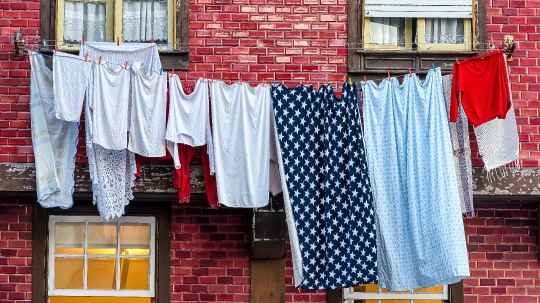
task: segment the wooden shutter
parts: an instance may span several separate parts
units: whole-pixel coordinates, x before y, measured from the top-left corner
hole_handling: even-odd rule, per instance
[[[472,18],[472,0],[417,0],[413,1],[393,0],[364,0],[365,10],[365,17],[393,17],[416,18]]]

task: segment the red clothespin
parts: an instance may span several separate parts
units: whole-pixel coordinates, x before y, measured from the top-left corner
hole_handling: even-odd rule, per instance
[[[87,53],[89,52],[86,52],[85,59],[85,61],[88,61],[89,54]]]
[[[390,73],[389,71],[388,73],[388,80],[390,81],[391,80]]]
[[[85,38],[86,37],[82,36],[82,45],[85,45]]]
[[[367,84],[367,78],[364,74],[364,84]]]
[[[154,43],[154,38],[151,38],[151,43]]]
[[[58,50],[58,45],[56,45],[55,48],[54,54],[56,54]]]
[[[240,84],[242,84],[242,76],[240,74]]]
[[[174,69],[172,69],[171,72],[171,78],[174,74]]]
[[[117,46],[120,46],[120,41],[118,36],[117,39]]]
[[[212,73],[212,82],[214,82],[214,75]]]
[[[410,68],[408,69],[410,77],[412,77],[412,73]]]
[[[126,61],[125,64],[125,69],[127,69],[128,65],[128,61]]]
[[[459,64],[459,62],[457,58],[456,59],[456,64]]]
[[[98,64],[101,64],[102,60],[102,56],[100,55]]]

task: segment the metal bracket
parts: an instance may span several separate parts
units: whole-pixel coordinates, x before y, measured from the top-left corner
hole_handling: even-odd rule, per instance
[[[504,36],[503,47],[504,52],[506,55],[506,61],[509,62],[513,62],[513,55],[516,45],[516,43],[515,43],[512,35],[506,35]]]
[[[25,41],[23,38],[23,32],[20,30],[16,30],[18,31],[14,31],[14,56],[17,57],[21,57],[24,55],[25,47]]]

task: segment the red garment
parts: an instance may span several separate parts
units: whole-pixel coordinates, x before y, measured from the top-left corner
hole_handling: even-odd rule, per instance
[[[511,106],[510,92],[506,67],[503,51],[501,50],[481,56],[468,59],[455,65],[453,69],[453,79],[451,97],[450,122],[456,122],[458,115],[458,103],[460,100],[470,122],[476,127],[495,118],[505,119],[507,113]]]
[[[178,197],[180,203],[190,203],[190,163],[195,153],[195,147],[183,144],[178,144],[178,149],[181,165],[181,169],[175,169],[173,182],[173,186],[178,189]],[[207,199],[211,207],[219,207],[220,205],[217,194],[216,177],[210,175],[209,158],[206,145],[201,147],[202,157],[202,165],[206,191]]]

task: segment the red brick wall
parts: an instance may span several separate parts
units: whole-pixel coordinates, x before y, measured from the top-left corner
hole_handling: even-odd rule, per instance
[[[471,274],[471,278],[464,280],[465,302],[470,303],[476,302],[519,303],[540,301],[540,264],[537,260],[536,229],[536,205],[475,205],[477,218],[465,220],[465,226],[467,237]]]

